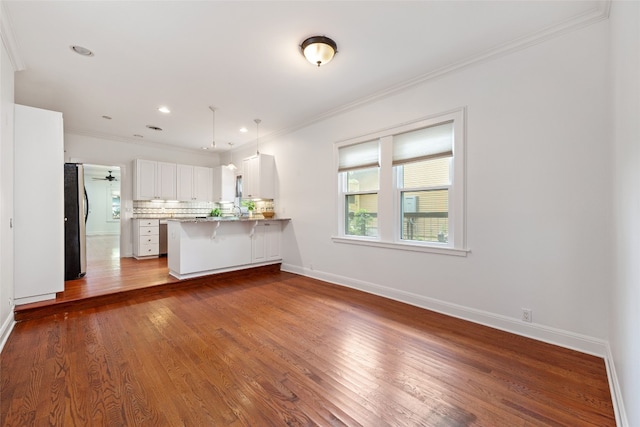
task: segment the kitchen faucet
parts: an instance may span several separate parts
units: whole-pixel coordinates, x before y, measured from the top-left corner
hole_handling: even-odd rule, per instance
[[[234,216],[240,218],[242,214],[241,208],[237,205],[234,205],[233,209],[232,207],[232,212]],[[237,215],[236,212],[236,208],[237,210]]]

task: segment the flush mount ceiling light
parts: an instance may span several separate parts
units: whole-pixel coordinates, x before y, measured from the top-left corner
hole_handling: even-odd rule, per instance
[[[84,56],[94,56],[93,52],[90,50],[84,47],[76,45],[73,45],[69,47],[78,54]]]
[[[311,63],[318,66],[326,64],[331,61],[334,56],[337,52],[337,44],[331,39],[324,36],[312,36],[303,41],[300,47],[305,58]]]
[[[158,111],[164,113],[164,114],[168,114],[170,113],[170,109],[169,108],[165,106],[162,106],[158,108]]]

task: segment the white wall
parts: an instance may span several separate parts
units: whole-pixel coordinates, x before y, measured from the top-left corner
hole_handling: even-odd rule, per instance
[[[86,232],[87,236],[98,235],[115,235],[120,233],[120,221],[112,219],[112,207],[110,198],[112,190],[119,191],[120,185],[119,181],[112,182],[100,180],[94,180],[85,176],[85,187],[89,201],[89,211],[86,224]]]
[[[283,242],[285,269],[352,286],[593,353],[604,354],[608,327],[607,298],[611,275],[611,180],[608,111],[608,23],[596,24],[511,54],[439,78],[318,123],[271,141],[261,142],[261,152],[275,155],[279,189],[276,214],[291,217]],[[330,237],[336,232],[336,198],[333,142],[460,107],[467,106],[467,228],[470,253],[466,258],[333,243]],[[533,309],[533,326],[520,321],[522,307]],[[238,163],[241,157],[252,153],[244,151],[222,160]]]
[[[616,232],[615,251],[615,278],[611,287],[611,316],[609,336],[614,372],[620,387],[617,391],[624,402],[627,420],[625,426],[640,426],[640,407],[638,399],[640,395],[640,209],[640,16],[640,4],[636,2],[614,2],[611,12],[612,76],[613,102],[612,114],[615,156],[614,161],[614,198]]]
[[[219,155],[178,149],[173,149],[165,145],[141,144],[114,140],[110,140],[82,135],[65,133],[65,162],[73,162],[102,165],[111,165],[120,167],[121,175],[121,243],[121,257],[132,256],[132,238],[131,227],[133,179],[131,172],[133,160],[138,158],[199,166],[213,167],[219,165]]]
[[[12,327],[13,322],[14,276],[13,265],[14,261],[13,250],[14,240],[13,229],[9,226],[13,216],[13,176],[14,172],[13,161],[14,86],[14,71],[4,43],[0,43],[0,177],[0,349],[1,349]],[[4,9],[0,8],[0,14],[4,13]]]

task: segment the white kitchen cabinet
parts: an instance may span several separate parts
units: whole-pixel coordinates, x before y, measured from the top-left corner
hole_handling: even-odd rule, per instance
[[[64,161],[63,122],[62,113],[44,110],[15,104],[14,129],[14,162],[15,166],[14,183],[14,295],[16,305],[56,298],[56,293],[64,290],[65,263],[64,228]]]
[[[134,193],[134,200],[177,200],[176,179],[176,164],[138,159],[134,161],[134,175],[133,173],[134,183],[133,187]]]
[[[226,166],[219,166],[213,169],[213,201],[218,203],[223,202],[234,202],[236,195],[235,187],[236,185],[236,178],[235,171]]]
[[[154,257],[159,257],[159,219],[133,219],[133,255],[136,259],[140,259]]]
[[[177,164],[177,201],[192,201],[193,175],[193,166]]]
[[[264,154],[260,154],[243,160],[243,178],[242,182],[243,188],[243,198],[250,199],[274,199],[275,195],[275,160],[273,156]]]
[[[134,161],[134,175],[133,173],[134,184],[133,188],[134,194],[133,196],[134,200],[152,200],[156,198],[156,178],[157,162],[139,159]]]
[[[212,201],[213,173],[213,168],[177,164],[177,200],[182,201],[202,201],[207,202]]]
[[[258,263],[279,260],[282,258],[281,249],[281,222],[277,221],[261,221],[255,226],[252,238],[252,263]]]
[[[167,219],[168,245],[167,262],[170,274],[179,279],[184,279],[281,263],[282,259],[281,248],[281,236],[283,224],[289,220],[280,218],[272,220],[252,220],[248,219],[232,220],[208,219]]]
[[[176,164],[171,163],[157,162],[157,187],[156,191],[158,199],[165,200],[177,200],[176,173]]]
[[[213,168],[194,166],[194,174],[193,172],[194,180],[193,195],[195,201],[201,201],[208,202],[212,201],[213,181]]]

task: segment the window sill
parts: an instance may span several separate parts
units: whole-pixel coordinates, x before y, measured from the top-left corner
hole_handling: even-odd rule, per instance
[[[332,236],[333,242],[337,243],[350,244],[383,248],[401,250],[419,252],[465,257],[471,251],[468,249],[461,249],[445,247],[440,247],[417,244],[406,243],[388,242],[364,238],[346,237]]]

